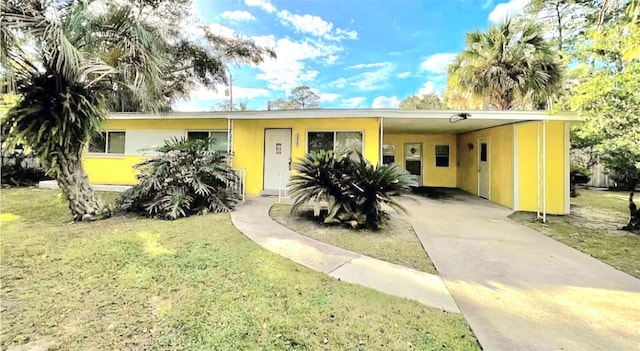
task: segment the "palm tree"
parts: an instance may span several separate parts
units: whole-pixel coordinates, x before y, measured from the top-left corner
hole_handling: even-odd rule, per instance
[[[226,62],[260,62],[264,53],[274,56],[273,52],[257,46],[248,39],[223,38],[204,30],[206,45],[166,36],[165,29],[153,24],[160,16],[154,12],[164,0],[149,1],[33,0],[1,0],[0,5],[0,72],[3,77],[2,92],[15,92],[20,100],[5,114],[2,127],[6,148],[21,143],[30,146],[49,175],[55,178],[68,200],[74,220],[89,220],[111,216],[111,210],[91,188],[81,162],[81,155],[91,137],[100,130],[108,109],[120,98],[127,106],[142,110],[153,111],[170,106],[171,98],[186,94],[195,83],[207,85],[225,83],[227,74]]]
[[[490,27],[487,32],[476,31],[466,34],[467,48],[458,55],[455,61],[449,68],[449,73],[457,78],[459,86],[465,87],[468,92],[483,99],[495,108],[503,110],[527,107],[540,107],[559,90],[562,72],[557,53],[553,52],[548,42],[544,39],[541,25],[531,22],[519,22],[509,17],[503,23]]]

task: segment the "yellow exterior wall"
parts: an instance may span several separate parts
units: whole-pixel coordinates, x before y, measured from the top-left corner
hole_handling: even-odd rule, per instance
[[[419,142],[423,143],[423,185],[427,186],[450,187],[455,188],[457,184],[457,170],[456,161],[457,157],[456,134],[385,134],[383,135],[384,144],[388,144],[395,145],[395,161],[400,167],[404,168],[404,142]],[[449,167],[435,167],[435,145],[449,145],[450,154]]]
[[[292,161],[294,162],[306,154],[307,138],[307,131],[363,131],[363,148],[365,157],[374,164],[378,164],[380,143],[379,135],[380,129],[380,123],[378,118],[321,118],[317,119],[279,119],[257,120],[233,120],[233,169],[246,169],[246,194],[259,194],[263,189],[264,145],[264,134],[266,128],[292,128]]]
[[[89,178],[89,182],[93,184],[122,185],[131,185],[137,183],[133,166],[140,162],[145,158],[141,156],[114,156],[108,155],[106,156],[84,156],[82,160],[83,166]]]
[[[518,164],[518,193],[519,203],[518,210],[535,212],[538,208],[538,188],[537,184],[538,178],[538,172],[542,172],[538,167],[538,140],[542,143],[542,122],[525,122],[516,124]],[[546,185],[545,189],[546,195],[546,212],[550,214],[564,214],[568,191],[565,182],[565,173],[569,171],[565,165],[566,157],[570,157],[565,150],[565,128],[569,128],[561,121],[547,121],[546,126]]]
[[[84,169],[88,175],[90,183],[96,184],[127,185],[135,184],[137,181],[135,177],[136,174],[132,166],[144,160],[144,156],[123,155],[115,155],[91,154],[85,153],[82,160]],[[175,119],[131,120],[107,120],[103,128],[107,131],[112,130],[143,129],[173,129],[196,130],[227,130],[227,119],[207,119],[173,118]]]
[[[458,165],[457,169],[458,177],[457,187],[473,194],[478,194],[478,162],[479,144],[478,139],[487,137],[489,146],[490,188],[490,196],[489,200],[498,204],[511,208],[513,207],[513,125],[505,125],[462,134],[459,134],[457,139],[458,151]],[[469,143],[473,144],[473,149],[469,149]]]

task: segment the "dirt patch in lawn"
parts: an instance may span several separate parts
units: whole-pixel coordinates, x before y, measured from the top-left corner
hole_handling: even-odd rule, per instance
[[[337,224],[328,226],[313,216],[312,209],[297,216],[290,215],[291,205],[275,204],[270,211],[270,216],[278,223],[298,233],[329,244],[389,262],[428,273],[437,274],[436,270],[410,224],[400,218],[392,217],[387,227],[378,231],[374,231],[361,229],[355,230]]]

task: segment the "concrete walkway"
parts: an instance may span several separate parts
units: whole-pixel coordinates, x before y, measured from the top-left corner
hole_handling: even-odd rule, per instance
[[[272,220],[268,213],[275,199],[269,198],[252,197],[236,208],[238,209],[230,214],[233,224],[248,237],[267,249],[290,259],[311,269],[325,273],[341,280],[365,286],[393,295],[416,300],[427,305],[451,312],[460,312],[455,302],[439,276],[429,274],[386,262],[329,245],[299,234],[286,228]]]
[[[411,215],[402,217],[410,221],[440,274],[485,350],[640,350],[640,280],[619,271],[593,258],[507,218],[511,211],[475,197],[463,196],[453,200],[440,201],[421,199],[419,204],[409,201],[402,201],[411,210]]]

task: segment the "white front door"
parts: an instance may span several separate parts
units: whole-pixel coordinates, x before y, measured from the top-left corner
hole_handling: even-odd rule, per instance
[[[265,129],[264,172],[264,179],[263,190],[272,190],[285,189],[289,179],[289,174],[291,158],[291,129]]]
[[[478,157],[478,196],[488,199],[490,198],[490,167],[489,148],[489,144],[488,139],[484,138],[479,140]]]

